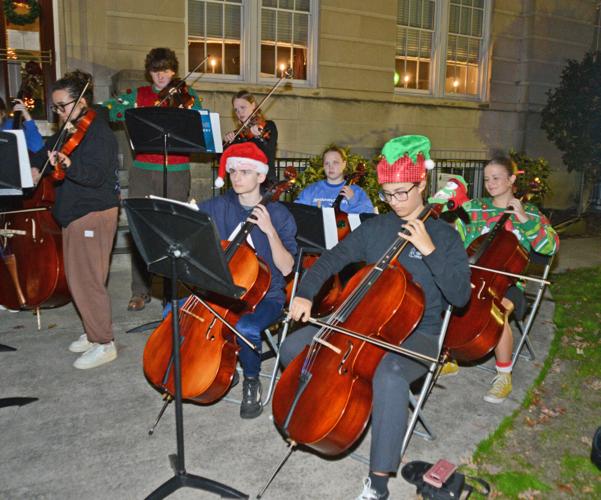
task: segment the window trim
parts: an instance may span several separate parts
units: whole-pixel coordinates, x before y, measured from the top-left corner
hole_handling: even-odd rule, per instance
[[[272,85],[279,80],[275,77],[260,77],[260,55],[261,49],[260,44],[261,18],[260,13],[262,5],[261,0],[242,0],[241,6],[240,67],[240,75],[231,75],[223,74],[215,75],[207,73],[201,76],[204,81],[210,83],[241,83],[247,85]],[[307,80],[294,79],[289,80],[298,88],[315,88],[317,84],[319,17],[319,0],[310,0],[310,5],[307,47],[308,58],[307,63]],[[186,73],[190,70],[188,62],[189,22],[188,1],[185,1],[185,63]],[[201,73],[192,73],[191,78],[197,78]]]
[[[489,96],[489,78],[491,62],[491,35],[492,29],[491,25],[493,4],[492,0],[484,0],[484,11],[482,31],[482,44],[480,52],[478,94],[474,95],[447,92],[445,88],[447,61],[446,57],[449,31],[448,27],[450,15],[450,0],[437,0],[435,4],[434,25],[430,71],[430,90],[425,90],[394,87],[394,95],[413,95],[426,96],[439,99],[466,101],[488,102]]]

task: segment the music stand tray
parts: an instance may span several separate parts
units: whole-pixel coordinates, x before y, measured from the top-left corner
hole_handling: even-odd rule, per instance
[[[152,492],[147,499],[163,499],[181,487],[188,487],[208,491],[226,498],[249,498],[247,495],[224,484],[186,472],[185,466],[180,354],[179,349],[180,343],[178,301],[176,295],[177,281],[181,280],[198,288],[234,298],[241,297],[246,290],[234,284],[222,250],[216,229],[210,217],[182,203],[168,200],[140,198],[132,198],[122,201],[127,214],[132,237],[150,271],[170,278],[172,289],[171,299],[173,324],[172,348],[175,385],[175,409],[177,452],[173,461],[175,475]]]

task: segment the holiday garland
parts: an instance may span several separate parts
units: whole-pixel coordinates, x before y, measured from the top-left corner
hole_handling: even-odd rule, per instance
[[[15,2],[14,0],[4,0],[4,13],[7,21],[12,24],[19,25],[27,25],[33,23],[40,15],[40,6],[38,0],[27,0],[19,2]],[[28,14],[18,14],[15,9],[15,3],[28,4]]]

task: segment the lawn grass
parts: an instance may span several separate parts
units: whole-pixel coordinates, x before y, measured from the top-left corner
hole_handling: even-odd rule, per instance
[[[556,332],[546,359],[539,375],[529,390],[521,407],[503,421],[496,431],[479,444],[473,457],[473,464],[463,468],[465,473],[482,477],[491,482],[493,498],[529,499],[540,498],[601,498],[601,473],[590,461],[591,440],[595,429],[601,424],[601,266],[554,275],[551,291],[555,305],[554,321]]]

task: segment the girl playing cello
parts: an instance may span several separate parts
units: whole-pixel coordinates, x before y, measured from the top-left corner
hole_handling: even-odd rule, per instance
[[[515,163],[508,157],[498,157],[491,160],[486,166],[484,172],[485,187],[490,196],[467,201],[461,205],[469,217],[470,223],[466,224],[458,218],[456,225],[466,248],[479,236],[488,233],[504,213],[509,212],[511,217],[505,226],[506,230],[511,231],[526,250],[546,255],[554,255],[559,247],[559,238],[546,217],[532,203],[523,203],[514,196],[514,185],[517,173]],[[512,364],[513,334],[507,318],[514,310],[519,319],[525,313],[525,299],[523,293],[517,286],[512,286],[501,302],[507,312],[500,340],[495,349],[497,376],[493,379],[491,388],[484,397],[485,401],[492,403],[502,403],[512,392]],[[458,369],[457,363],[451,362],[443,366],[442,373],[447,375],[456,373]]]
[[[437,339],[441,325],[441,313],[446,302],[459,306],[465,305],[470,295],[469,271],[467,257],[457,234],[447,223],[430,218],[425,223],[416,217],[424,208],[422,195],[426,185],[426,162],[429,155],[430,141],[424,136],[403,136],[390,140],[382,150],[383,157],[377,167],[378,179],[382,189],[381,196],[391,207],[391,212],[366,221],[336,246],[327,252],[306,272],[289,311],[294,320],[307,320],[311,312],[312,298],[327,278],[352,262],[376,262],[399,236],[411,243],[400,255],[399,261],[424,291],[425,306],[423,317],[403,346],[428,355],[435,355],[437,351]],[[372,382],[373,392],[372,433],[369,476],[364,482],[363,490],[358,498],[368,500],[386,499],[389,495],[387,487],[389,476],[397,471],[401,459],[400,453],[407,422],[410,383],[425,374],[428,368],[420,362],[394,353],[386,353],[378,365]],[[288,337],[281,347],[281,358],[285,367],[311,340],[317,328],[308,325]],[[408,234],[398,232],[404,228]]]

